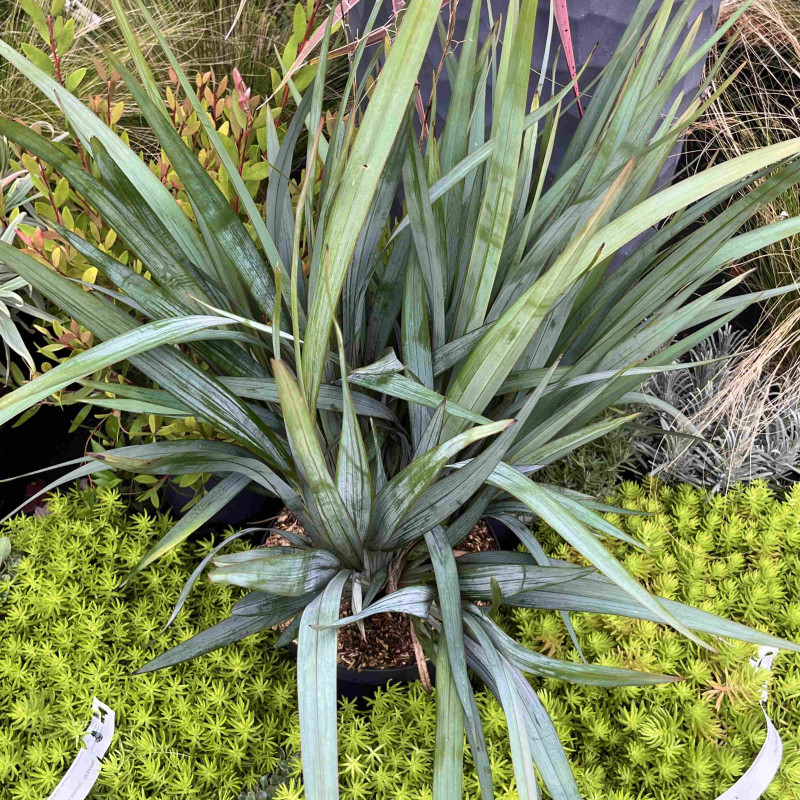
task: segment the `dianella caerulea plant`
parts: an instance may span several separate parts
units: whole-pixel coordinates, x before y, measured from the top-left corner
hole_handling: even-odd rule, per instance
[[[322,109],[330,29],[322,42],[316,81],[299,100],[280,143],[272,131],[264,217],[197,101],[196,111],[226,170],[242,214],[224,197],[164,114],[145,68],[137,76],[115,63],[189,197],[189,213],[125,143],[49,76],[3,43],[0,53],[64,112],[91,162],[88,172],[70,149],[5,118],[0,133],[57,170],[113,228],[145,266],[149,279],[71,232],[52,226],[93,264],[113,291],[112,299],[84,289],[7,244],[0,244],[1,261],[94,334],[100,343],[0,399],[0,423],[101,368],[128,359],[145,385],[103,384],[94,401],[211,423],[219,436],[130,446],[86,456],[54,484],[112,469],[152,475],[209,472],[220,480],[140,562],[137,572],[173,548],[249,485],[277,497],[303,522],[304,534],[288,534],[291,546],[212,554],[211,580],[251,589],[225,619],[142,668],[161,669],[264,629],[288,623],[277,643],[298,642],[298,692],[305,791],[309,800],[338,797],[336,730],[337,628],[383,612],[403,612],[413,619],[415,637],[436,666],[437,734],[433,793],[437,800],[461,797],[465,732],[484,799],[493,797],[491,771],[469,669],[487,684],[505,710],[517,791],[524,800],[539,797],[539,779],[557,800],[577,800],[580,794],[554,727],[526,674],[606,686],[660,683],[673,678],[546,657],[513,641],[494,620],[500,605],[579,612],[619,614],[661,622],[704,647],[724,647],[723,636],[797,650],[797,646],[648,592],[603,545],[606,537],[641,546],[602,516],[608,506],[537,478],[542,468],[606,432],[634,424],[644,376],[676,368],[678,358],[749,304],[795,287],[756,294],[732,293],[741,278],[724,279],[726,265],[800,230],[798,217],[739,234],[743,224],[800,177],[800,138],[756,150],[654,191],[659,175],[682,135],[713,99],[714,68],[695,98],[673,97],[673,87],[735,22],[737,14],[708,42],[697,42],[692,3],[641,2],[612,60],[588,92],[585,114],[553,176],[547,177],[562,108],[573,100],[571,85],[529,104],[536,0],[515,0],[484,42],[477,37],[482,0],[473,0],[466,36],[443,60],[453,91],[442,131],[419,125],[414,82],[441,12],[439,2],[411,0],[402,12],[396,36],[370,61],[363,37],[337,110]],[[455,545],[487,515],[506,521],[527,551],[455,555]],[[530,518],[545,521],[583,557],[583,567],[549,559],[529,529]],[[195,91],[165,46],[191,103]],[[617,252],[648,230],[651,235],[626,255]],[[349,600],[352,616],[340,620],[341,600]],[[189,581],[175,614],[205,565]]]

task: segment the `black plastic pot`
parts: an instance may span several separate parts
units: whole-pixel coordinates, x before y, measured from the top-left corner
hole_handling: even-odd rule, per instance
[[[86,432],[79,430],[71,434],[67,433],[75,415],[75,408],[64,409],[53,406],[42,406],[30,420],[15,428],[10,423],[0,427],[0,478],[9,478],[58,464],[82,456],[86,442]],[[4,516],[57,476],[58,471],[0,484],[0,516]]]
[[[337,665],[337,684],[339,697],[356,700],[373,696],[378,688],[386,685],[390,682],[411,683],[419,679],[419,674],[416,664],[404,667],[387,669],[372,669],[356,670]],[[518,541],[510,529],[498,520],[488,517],[485,521],[497,544],[499,549],[514,549]],[[435,668],[431,661],[426,661],[431,680],[435,685]],[[292,642],[286,649],[293,657],[297,657],[297,646]]]
[[[390,682],[405,683],[412,683],[420,678],[416,664],[404,667],[384,669],[374,669],[356,670],[341,666],[337,666],[337,685],[339,697],[351,700],[358,700],[374,696],[378,688],[386,685]],[[287,652],[295,659],[297,655],[296,643],[290,643],[286,648]],[[435,668],[431,661],[426,661],[432,683],[435,683]]]
[[[340,696],[349,699],[357,699],[373,696],[378,688],[386,685],[390,682],[405,683],[412,683],[419,679],[419,673],[415,664],[406,667],[387,669],[375,669],[355,670],[340,666],[337,667],[337,684]],[[435,668],[431,662],[427,661],[428,670],[432,683],[435,683]]]
[[[499,550],[515,550],[519,543],[519,541],[511,529],[498,519],[491,517],[486,517],[484,521],[494,537]]]
[[[283,509],[283,503],[276,498],[271,498],[250,489],[245,489],[211,518],[208,524],[225,525],[238,525],[246,521],[275,516]],[[195,494],[193,487],[181,487],[171,481],[166,481],[163,497],[165,502],[176,515],[181,515],[184,507],[194,498]],[[212,476],[206,483],[206,487],[210,489],[219,483],[218,479]]]

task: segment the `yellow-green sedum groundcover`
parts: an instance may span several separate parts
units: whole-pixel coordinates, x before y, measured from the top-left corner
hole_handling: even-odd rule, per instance
[[[214,586],[192,594],[170,632],[159,635],[187,577],[212,545],[208,538],[175,550],[120,592],[119,579],[171,523],[166,516],[128,514],[118,492],[82,490],[49,498],[46,516],[16,516],[0,533],[12,541],[12,553],[0,570],[0,693],[0,800],[40,800],[51,792],[75,756],[96,695],[117,712],[117,731],[92,798],[143,800],[147,798],[237,798],[275,770],[284,754],[299,752],[294,662],[272,647],[274,634],[260,634],[170,670],[139,676],[130,674],[157,652],[195,633],[229,610],[237,596],[230,587]],[[535,684],[568,748],[580,789],[589,800],[670,800],[714,798],[743,774],[763,743],[766,728],[758,701],[765,678],[748,664],[755,647],[739,643],[721,646],[716,657],[653,623],[592,614],[571,615],[585,655],[591,662],[671,673],[685,680],[660,686],[605,689],[544,680]],[[696,488],[625,483],[615,499],[625,507],[654,512],[650,517],[621,516],[613,521],[650,547],[642,553],[620,544],[617,555],[653,591],[793,640],[800,637],[800,487],[781,500],[759,482],[715,498]],[[417,685],[391,685],[361,708],[344,701],[340,706],[340,784],[344,798],[430,798],[436,713],[434,700]],[[799,662],[795,654],[782,654],[775,660],[766,708],[784,742],[784,763],[767,797],[800,799]],[[503,622],[527,647],[568,659],[578,658],[558,614],[515,609]],[[516,798],[504,716],[495,700],[483,692],[479,696],[498,798]],[[303,798],[299,761],[290,759],[289,777],[273,793],[284,800]],[[551,555],[575,559],[544,527],[540,539]],[[468,758],[463,781],[467,796],[476,797],[478,783]]]

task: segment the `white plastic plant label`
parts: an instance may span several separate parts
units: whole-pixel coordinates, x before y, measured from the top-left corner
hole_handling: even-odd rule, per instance
[[[85,746],[79,753],[64,776],[47,800],[84,800],[92,789],[99,775],[101,767],[100,761],[109,749],[115,729],[115,714],[113,710],[94,697],[92,705],[92,717],[82,741]]]
[[[716,800],[756,800],[764,793],[774,778],[780,765],[782,757],[782,742],[778,733],[770,719],[765,713],[767,728],[767,736],[762,748],[747,771],[735,783]]]
[[[764,711],[767,728],[767,737],[760,751],[747,771],[727,790],[715,800],[757,800],[766,790],[776,775],[782,759],[782,741],[771,720]],[[778,652],[777,648],[760,647],[758,657],[750,661],[756,669],[771,670],[773,659]],[[768,695],[766,684],[761,697],[762,706]]]

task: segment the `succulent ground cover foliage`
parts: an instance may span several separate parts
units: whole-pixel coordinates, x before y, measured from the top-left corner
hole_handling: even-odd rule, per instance
[[[765,796],[795,800],[800,796],[800,723],[796,701],[800,663],[795,653],[780,653],[770,674],[758,673],[748,664],[757,647],[736,642],[712,655],[651,622],[601,614],[573,614],[572,620],[585,656],[594,663],[671,673],[684,680],[655,687],[587,687],[552,679],[532,679],[567,748],[579,788],[587,800],[656,800],[714,798],[730,787],[749,767],[765,740],[764,716],[758,702],[764,682],[768,680],[769,700],[765,709],[776,725],[785,747],[781,768]],[[652,512],[651,518],[607,516],[629,534],[640,537],[651,550],[634,553],[621,542],[611,548],[652,591],[792,640],[800,634],[799,574],[800,542],[800,491],[794,489],[783,499],[761,482],[732,489],[726,497],[687,485],[669,487],[654,481],[639,485],[626,481],[610,500],[625,509]],[[350,766],[342,787],[343,796],[424,797],[431,781],[437,703],[416,684],[406,688],[397,684],[379,692],[364,715],[344,704],[340,719],[340,770]],[[501,614],[501,626],[529,648],[577,662],[579,658],[565,626],[556,613],[510,608]],[[508,756],[507,725],[499,705],[488,692],[478,694],[498,795],[504,797],[513,783],[513,769]],[[553,530],[541,525],[537,532],[548,554],[578,563],[579,558]],[[472,798],[479,790],[470,762],[464,776],[465,793]]]
[[[271,646],[271,635],[257,636],[167,674],[134,677],[130,674],[147,658],[214,623],[222,609],[230,608],[239,592],[223,585],[192,596],[173,630],[159,633],[196,561],[208,553],[213,543],[207,537],[171,554],[119,592],[119,575],[137,562],[153,538],[169,530],[170,518],[129,513],[116,490],[100,489],[49,496],[46,516],[17,516],[3,527],[0,541],[12,544],[11,559],[0,561],[0,792],[2,800],[39,800],[50,795],[77,753],[81,734],[89,720],[93,695],[110,705],[117,714],[116,734],[92,797],[128,800],[174,796],[233,800],[241,791],[280,765],[280,742],[290,736],[296,702],[293,665]],[[9,562],[11,573],[7,581],[2,569]]]
[[[282,748],[279,752],[279,758],[275,767],[269,775],[265,775],[260,777],[254,789],[249,789],[240,794],[239,800],[271,800],[281,793],[285,798],[287,790],[283,788],[291,779],[291,773],[297,757],[288,755]],[[288,790],[292,791],[293,787]]]
[[[635,450],[634,446],[642,437],[642,433],[633,429],[618,428],[577,448],[545,468],[541,473],[548,483],[555,484],[567,489],[601,497],[614,491],[627,473],[633,471]],[[615,414],[609,411],[607,418],[614,418]]]
[[[55,482],[121,469],[147,475],[214,473],[222,479],[130,571],[126,583],[185,540],[199,525],[251,483],[280,498],[304,525],[289,547],[213,555],[212,581],[251,589],[227,618],[154,659],[142,671],[167,667],[291,619],[280,641],[298,640],[298,697],[305,794],[309,800],[338,797],[339,769],[336,745],[336,631],[343,596],[359,617],[396,610],[413,616],[415,634],[438,668],[433,791],[442,798],[460,797],[465,731],[483,797],[494,796],[490,758],[468,668],[487,684],[504,709],[516,790],[523,800],[539,797],[538,780],[559,800],[581,796],[556,730],[524,673],[602,686],[667,682],[668,676],[550,658],[515,643],[492,620],[499,606],[613,613],[665,623],[700,646],[706,633],[793,648],[792,644],[653,594],[604,546],[601,535],[640,544],[599,514],[609,507],[538,478],[541,468],[599,436],[632,423],[632,413],[593,423],[606,409],[640,405],[642,376],[677,368],[673,361],[763,294],[727,296],[739,279],[703,289],[727,264],[800,229],[795,217],[736,235],[761,206],[800,179],[800,141],[792,140],[746,154],[648,196],[676,142],[712,99],[699,92],[685,111],[668,102],[674,82],[712,46],[695,41],[691,4],[663,3],[651,24],[645,21],[651,2],[641,3],[615,57],[592,90],[592,100],[551,187],[543,187],[561,103],[571,102],[571,85],[526,116],[535,1],[517,2],[485,43],[477,40],[480,0],[474,0],[466,39],[447,59],[454,92],[443,131],[420,130],[414,119],[416,74],[439,14],[439,3],[411,0],[376,81],[358,81],[356,63],[339,107],[322,117],[328,38],[323,37],[315,82],[303,96],[279,146],[266,114],[269,174],[263,215],[176,59],[173,68],[231,183],[230,199],[220,192],[159,103],[147,69],[132,73],[113,62],[185,187],[192,216],[115,133],[42,70],[0,41],[0,53],[62,107],[92,168],[68,148],[12,121],[0,120],[0,133],[51,166],[101,215],[149,271],[150,280],[54,221],[52,227],[115,287],[113,303],[71,282],[36,259],[0,242],[0,258],[101,341],[0,400],[0,423],[94,371],[127,359],[151,384],[114,386],[115,399],[138,412],[202,418],[216,436],[134,445],[87,456]],[[453,548],[482,516],[522,511],[536,515],[586,558],[591,568],[549,559],[526,527],[508,518],[528,552],[454,555]],[[655,226],[656,233],[606,275],[618,248]],[[298,153],[306,162],[298,193],[290,192],[290,167]],[[389,217],[401,181],[408,213],[397,226]],[[492,72],[491,117],[485,118],[488,73]]]
[[[174,676],[129,677],[139,658],[210,624],[235,598],[224,586],[191,596],[175,630],[150,643],[198,557],[208,553],[210,541],[170,554],[121,594],[113,590],[119,571],[128,568],[170,522],[166,517],[129,515],[115,490],[51,496],[47,516],[13,518],[0,535],[15,548],[1,564],[18,577],[7,599],[0,589],[0,632],[9,646],[0,657],[0,739],[3,743],[0,799],[41,798],[49,793],[76,752],[76,734],[84,730],[93,694],[109,700],[120,723],[95,795],[129,800],[180,793],[185,769],[195,777],[191,787],[200,800],[249,796],[283,779],[272,796],[284,800],[304,797],[296,755],[300,748],[294,665],[271,647],[275,634],[265,633],[176,669]],[[586,656],[601,664],[667,671],[685,677],[684,682],[656,687],[603,688],[568,685],[553,678],[533,681],[568,748],[577,783],[586,798],[693,798],[701,784],[710,798],[729,786],[747,767],[763,742],[763,716],[755,700],[764,680],[745,666],[753,646],[732,646],[714,657],[649,622],[578,613],[572,618]],[[798,635],[797,575],[800,570],[800,501],[795,490],[782,502],[760,483],[711,499],[703,489],[624,484],[615,500],[623,506],[658,513],[646,521],[648,532],[632,516],[619,522],[628,533],[641,535],[654,550],[645,560],[627,562],[648,586],[690,603],[790,638]],[[339,703],[339,765],[343,798],[430,798],[436,724],[436,700],[417,683],[380,689],[365,711],[348,702]],[[798,794],[797,656],[785,653],[775,661],[767,710],[784,740],[784,762],[767,796],[795,800]],[[503,627],[529,646],[569,660],[577,657],[558,615],[516,609],[501,616]],[[514,785],[505,716],[490,692],[476,693],[486,735],[493,777],[500,797]],[[241,762],[227,756],[238,747],[234,721],[220,715],[220,708],[235,708],[249,720],[255,735],[242,742]],[[78,636],[69,620],[72,595],[84,598],[87,614]],[[552,531],[540,531],[547,551],[575,560]],[[478,795],[477,778],[468,751],[463,784],[468,797]],[[30,722],[44,699],[55,711],[44,721]],[[100,624],[99,644],[83,633]],[[218,724],[224,725],[225,741],[210,735]],[[66,598],[53,608],[53,592]]]
[[[541,695],[571,753],[579,784],[587,797],[666,798],[716,797],[747,769],[763,743],[766,725],[758,703],[764,682],[768,681],[769,699],[764,708],[778,729],[784,746],[782,766],[765,796],[777,798],[800,798],[800,738],[796,707],[800,663],[795,653],[779,653],[771,673],[755,672],[749,663],[757,648],[739,642],[720,649],[719,654],[702,654],[683,638],[646,621],[596,614],[579,614],[572,617],[585,656],[593,663],[678,674],[684,681],[646,689],[631,687],[604,690],[545,682]],[[726,495],[711,495],[707,490],[682,484],[671,488],[655,481],[640,485],[626,481],[613,498],[622,508],[653,513],[653,517],[606,517],[650,548],[635,553],[615,543],[611,548],[652,592],[796,641],[800,632],[800,587],[798,583],[800,548],[800,490],[795,486],[782,500],[762,481],[731,489]],[[566,630],[557,615],[513,609],[507,620],[508,629],[525,645],[564,658],[577,658]],[[551,556],[576,560],[553,530],[540,529],[542,545]]]

